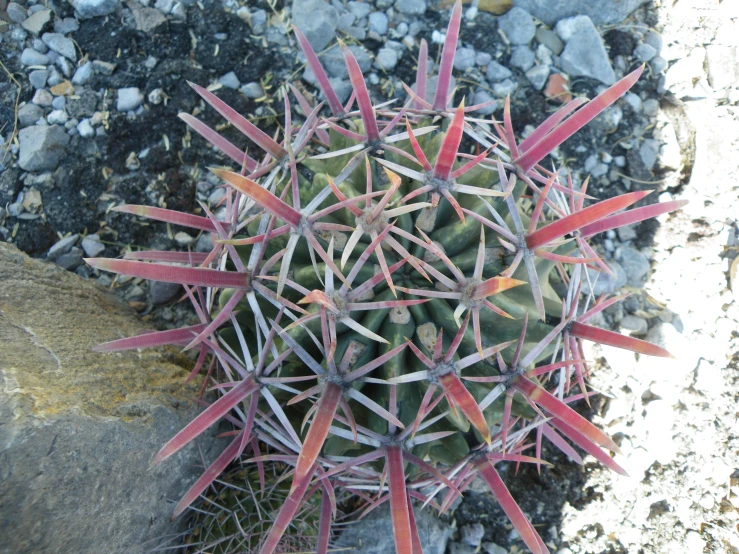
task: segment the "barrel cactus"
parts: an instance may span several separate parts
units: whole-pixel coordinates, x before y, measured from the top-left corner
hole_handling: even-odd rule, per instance
[[[589,102],[578,97],[560,108],[522,141],[517,141],[506,99],[502,123],[473,116],[479,106],[452,105],[451,76],[461,17],[459,1],[452,9],[432,100],[427,102],[428,45],[421,40],[415,88],[406,87],[408,103],[374,105],[351,49],[341,44],[353,90],[347,105],[341,104],[309,43],[297,28],[293,30],[326,101],[315,106],[292,83],[283,88],[284,120],[282,139],[270,137],[202,86],[191,87],[264,154],[256,159],[190,114],[180,116],[193,129],[234,162],[237,169],[211,168],[227,189],[218,218],[204,205],[204,217],[144,206],[121,206],[115,209],[213,234],[215,247],[208,253],[147,251],[128,253],[124,259],[89,259],[93,267],[122,274],[182,284],[202,323],[177,330],[149,333],[100,345],[100,352],[173,343],[199,352],[192,378],[207,367],[205,381],[218,398],[161,449],[153,463],[163,462],[222,418],[233,426],[230,443],[176,506],[175,515],[182,513],[235,459],[244,464],[284,463],[292,467],[289,490],[260,551],[273,553],[307,498],[321,497],[316,552],[327,552],[339,488],[366,502],[368,511],[389,500],[397,553],[421,553],[413,506],[415,500],[446,511],[479,473],[532,553],[548,549],[506,488],[494,465],[505,462],[540,464],[543,437],[575,460],[581,460],[572,443],[614,470],[623,471],[606,451],[619,452],[613,440],[568,405],[591,396],[582,341],[593,341],[656,356],[670,356],[663,348],[589,325],[589,318],[620,299],[581,295],[591,275],[585,268],[611,272],[587,240],[597,233],[674,210],[681,204],[669,202],[624,210],[650,193],[641,190],[592,204],[586,183],[576,188],[567,173],[542,162],[547,155],[631,88],[643,71],[639,67]]]

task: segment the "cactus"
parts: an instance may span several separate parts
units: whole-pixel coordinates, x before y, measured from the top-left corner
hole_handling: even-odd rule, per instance
[[[617,472],[624,472],[606,451],[619,452],[614,441],[568,405],[590,397],[582,341],[593,341],[655,356],[670,356],[663,348],[589,325],[589,318],[623,297],[580,298],[587,267],[611,272],[586,240],[594,234],[675,210],[682,203],[668,202],[621,211],[643,199],[650,191],[638,191],[588,205],[587,182],[576,188],[568,174],[541,164],[547,155],[631,88],[643,71],[641,66],[592,100],[575,99],[560,108],[523,141],[516,142],[507,99],[502,122],[477,119],[469,115],[481,106],[452,106],[449,85],[461,19],[461,3],[452,8],[433,101],[426,102],[427,44],[422,40],[415,91],[407,86],[409,101],[405,106],[373,105],[358,65],[349,48],[341,44],[354,92],[346,105],[341,105],[317,57],[298,28],[293,30],[326,100],[314,108],[295,86],[283,87],[284,135],[278,143],[204,88],[193,84],[194,91],[265,154],[259,161],[188,113],[181,119],[239,166],[237,172],[223,167],[211,169],[227,186],[222,217],[216,218],[205,205],[203,217],[143,206],[120,206],[118,210],[212,233],[216,244],[210,253],[135,251],[121,260],[89,259],[93,268],[183,285],[202,323],[182,329],[145,334],[100,345],[99,352],[171,344],[200,352],[191,378],[208,366],[205,382],[219,397],[162,448],[153,461],[160,464],[224,417],[233,424],[232,441],[176,506],[177,516],[234,460],[250,463],[280,462],[291,466],[290,489],[260,552],[272,553],[307,498],[322,498],[316,552],[326,552],[338,488],[353,493],[371,510],[389,500],[397,553],[421,553],[412,505],[415,499],[446,511],[478,473],[486,482],[531,552],[546,553],[547,547],[509,493],[494,466],[503,462],[546,464],[540,457],[543,437],[577,461],[581,457],[563,437]],[[290,104],[290,93],[298,100],[303,116]]]
[[[215,482],[198,507],[190,512],[188,531],[184,541],[186,554],[210,553],[215,554],[229,554],[235,552],[246,554],[255,554],[266,537],[272,522],[289,493],[290,483],[286,465],[278,463],[266,463],[261,466],[234,467],[228,470]],[[315,551],[317,530],[320,522],[320,502],[315,496],[304,503],[293,521],[290,534],[283,537],[277,551],[282,553]]]

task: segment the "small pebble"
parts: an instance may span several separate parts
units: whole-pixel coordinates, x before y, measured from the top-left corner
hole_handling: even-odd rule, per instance
[[[51,106],[53,100],[53,96],[47,90],[43,89],[38,89],[34,95],[32,101],[35,105],[46,107]]]
[[[18,119],[21,127],[27,127],[35,124],[39,119],[43,117],[44,109],[34,103],[27,103],[18,110]]]
[[[30,48],[25,48],[22,53],[20,58],[21,64],[26,66],[45,65],[49,64],[49,58],[44,54],[42,54]]]
[[[8,16],[12,22],[19,24],[23,23],[27,19],[28,15],[26,9],[19,4],[14,2],[9,2],[5,9]]]
[[[72,247],[69,252],[60,255],[55,259],[55,263],[66,270],[72,270],[78,267],[83,261],[83,253],[81,249],[77,247]]]
[[[235,73],[232,71],[227,73],[219,78],[219,83],[223,86],[235,90],[239,88],[240,84],[239,80]]]
[[[144,101],[144,96],[138,88],[135,87],[119,88],[116,109],[120,112],[127,112],[135,109],[142,105]]]
[[[63,96],[56,96],[52,101],[52,107],[56,110],[64,110],[66,107],[66,98]]]
[[[550,69],[548,65],[541,64],[533,67],[526,71],[526,76],[536,90],[542,90],[547,81],[549,75]]]
[[[483,104],[491,101],[495,99],[485,90],[481,90],[476,92],[474,98],[474,105]],[[476,112],[482,115],[491,115],[497,108],[497,104],[492,104],[479,109]]]
[[[149,290],[151,300],[153,304],[158,305],[167,303],[175,299],[180,292],[182,286],[178,283],[169,283],[157,281],[153,281],[150,285]]]
[[[74,43],[72,40],[59,33],[44,33],[42,39],[50,49],[65,57],[72,61],[77,61],[77,55]]]
[[[95,131],[89,119],[86,118],[79,122],[76,128],[80,136],[84,138],[90,138],[95,136]]]
[[[388,18],[386,14],[382,12],[374,12],[369,15],[369,25],[370,31],[374,31],[379,35],[383,35],[387,33],[388,29]]]
[[[93,66],[91,62],[87,62],[81,66],[77,68],[72,78],[72,83],[76,85],[84,85],[88,83],[91,78],[93,74]]]
[[[264,97],[264,91],[261,85],[257,82],[251,82],[242,86],[240,90],[246,97],[254,99]]]
[[[513,74],[510,70],[496,61],[491,61],[488,65],[486,71],[486,77],[488,81],[493,82],[499,82],[509,78]]]
[[[656,56],[658,52],[654,47],[649,44],[645,43],[641,43],[634,49],[633,55],[638,59],[643,62],[648,62]]]
[[[29,75],[29,81],[35,90],[41,89],[45,87],[49,75],[48,71],[44,70],[33,70]]]
[[[476,52],[475,64],[478,66],[483,67],[488,65],[491,61],[492,57],[489,53],[485,52]]]
[[[176,233],[174,237],[175,242],[180,246],[189,246],[193,244],[195,240],[192,236],[185,232],[181,231]]]
[[[53,245],[52,245],[47,254],[47,258],[52,260],[57,258],[57,257],[70,251],[72,247],[77,241],[79,237],[78,233],[62,239],[58,241]]]
[[[493,85],[493,89],[496,94],[502,97],[504,97],[515,92],[518,86],[516,82],[510,79],[507,79],[499,83],[496,83]]]
[[[47,115],[47,122],[51,125],[57,124],[61,125],[65,124],[68,120],[68,116],[64,110],[54,110]]]
[[[474,66],[476,58],[476,54],[474,49],[470,48],[461,48],[456,51],[454,62],[454,68],[460,71],[464,71]]]
[[[514,7],[498,19],[499,27],[505,34],[509,41],[514,45],[526,45],[533,39],[536,33],[536,28],[532,16],[526,11],[519,7]]]
[[[148,102],[154,105],[158,105],[162,103],[164,99],[164,94],[162,88],[156,88],[151,91],[147,96]]]
[[[511,66],[516,67],[524,71],[526,71],[534,65],[535,57],[535,53],[526,45],[513,47],[509,63]]]
[[[391,48],[383,47],[379,51],[376,57],[374,65],[380,69],[387,71],[394,69],[397,63],[398,59],[398,54],[396,50]]]

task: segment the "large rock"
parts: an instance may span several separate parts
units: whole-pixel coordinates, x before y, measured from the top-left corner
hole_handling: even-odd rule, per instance
[[[648,2],[650,0],[513,0],[514,6],[522,8],[546,24],[551,27],[560,19],[577,15],[588,15],[596,25],[606,25],[619,23],[640,6]]]
[[[596,79],[607,85],[613,84],[617,80],[602,39],[592,20],[587,16],[576,16],[559,21],[554,29],[566,45],[560,57],[560,67],[571,76],[582,76]]]
[[[68,0],[74,7],[80,19],[85,19],[103,16],[113,13],[117,9],[120,4],[120,0]]]
[[[33,126],[22,129],[19,133],[20,146],[18,162],[21,168],[27,171],[48,171],[56,168],[65,152],[70,139],[62,127],[55,125],[49,126]]]
[[[314,50],[319,53],[322,50],[334,39],[338,22],[338,13],[334,7],[322,0],[294,0],[293,7],[292,21],[304,34]]]
[[[0,243],[0,428],[0,534],[0,554],[39,554],[67,552],[78,554],[136,554],[151,551],[161,537],[182,531],[182,522],[170,523],[172,505],[167,499],[178,499],[199,473],[200,455],[194,446],[153,469],[148,466],[157,450],[200,411],[192,400],[197,397],[197,389],[183,385],[189,362],[177,353],[149,350],[102,354],[91,352],[93,344],[134,334],[142,324],[129,310],[94,284],[50,264],[31,259],[11,245]],[[211,460],[212,439],[199,442]]]
[[[395,552],[394,536],[388,503],[387,502],[363,518],[346,526],[336,542],[337,549],[344,549],[355,554],[383,554]],[[414,505],[414,513],[424,554],[444,554],[453,530],[451,526],[435,517],[433,510],[428,508],[421,510],[418,505]]]

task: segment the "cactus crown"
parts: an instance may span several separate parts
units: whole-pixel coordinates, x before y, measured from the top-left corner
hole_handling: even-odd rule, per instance
[[[341,104],[315,54],[298,28],[294,33],[320,86],[331,115],[321,116],[324,103],[313,107],[296,87],[287,85],[302,109],[299,123],[285,87],[283,140],[272,139],[203,87],[191,85],[203,99],[264,152],[259,161],[189,114],[180,115],[188,125],[236,163],[240,170],[211,169],[227,186],[222,217],[189,215],[154,207],[120,206],[120,210],[212,233],[216,243],[211,253],[135,252],[120,260],[88,259],[98,269],[182,284],[201,321],[200,325],[117,340],[97,347],[100,352],[174,343],[200,352],[191,378],[207,366],[206,380],[219,397],[161,449],[153,462],[160,463],[224,417],[234,425],[231,442],[175,507],[178,516],[234,459],[258,465],[276,461],[292,466],[290,491],[260,549],[264,554],[273,553],[303,503],[314,494],[322,495],[316,551],[326,552],[337,507],[335,488],[344,488],[367,502],[367,511],[390,501],[397,553],[421,553],[412,505],[414,499],[446,511],[477,474],[485,480],[531,552],[546,553],[547,547],[509,493],[494,466],[505,461],[545,464],[540,458],[542,436],[575,460],[580,458],[562,435],[615,471],[623,471],[602,448],[619,452],[613,440],[569,407],[569,402],[589,398],[582,340],[596,341],[649,355],[670,356],[660,347],[588,325],[589,318],[621,298],[579,299],[586,266],[610,271],[586,240],[593,234],[674,210],[680,203],[667,202],[617,213],[642,199],[648,192],[633,192],[585,207],[587,183],[577,189],[567,175],[539,164],[545,156],[627,91],[643,73],[640,67],[591,101],[576,98],[559,109],[522,142],[516,142],[507,99],[502,123],[470,117],[480,106],[452,107],[449,86],[461,18],[461,3],[452,8],[433,101],[426,102],[427,44],[421,41],[416,86],[404,107],[373,104],[353,52],[341,44],[354,92],[346,105]],[[471,155],[460,149],[464,139],[476,149]]]

